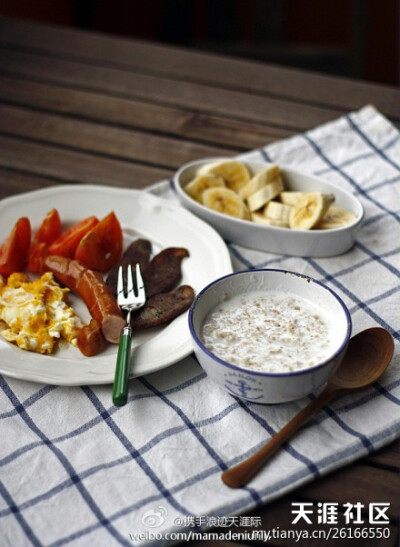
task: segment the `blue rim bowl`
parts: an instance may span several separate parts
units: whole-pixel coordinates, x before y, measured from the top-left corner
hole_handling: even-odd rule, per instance
[[[303,274],[281,269],[252,269],[229,274],[214,281],[202,289],[190,307],[188,318],[189,328],[196,357],[202,367],[210,378],[231,395],[257,403],[272,404],[287,402],[301,398],[322,388],[339,365],[345,353],[351,335],[352,323],[350,314],[342,299],[331,289],[319,281]],[[264,289],[270,290],[276,288],[306,299],[318,304],[323,312],[330,317],[335,334],[335,346],[329,357],[314,366],[301,369],[297,371],[273,373],[249,370],[230,363],[213,354],[202,342],[199,332],[206,316],[218,303],[221,299],[254,290]]]

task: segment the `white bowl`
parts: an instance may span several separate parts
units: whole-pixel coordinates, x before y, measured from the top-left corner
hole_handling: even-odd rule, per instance
[[[181,203],[192,212],[214,227],[225,240],[247,247],[264,251],[295,256],[312,257],[329,257],[344,253],[352,247],[361,224],[364,214],[362,205],[353,195],[320,178],[281,167],[285,189],[295,191],[328,193],[335,195],[335,205],[352,211],[355,216],[355,221],[348,225],[339,228],[324,230],[299,230],[261,225],[251,221],[238,219],[215,211],[206,207],[189,196],[184,189],[185,185],[194,178],[199,168],[208,163],[224,160],[228,158],[207,158],[186,163],[178,170],[173,179],[173,186]],[[264,170],[269,164],[265,162],[252,162],[240,160],[254,175]]]
[[[282,403],[299,399],[321,388],[329,379],[341,362],[351,335],[351,320],[349,312],[340,298],[330,289],[321,283],[304,275],[282,270],[261,269],[243,271],[225,276],[213,282],[202,290],[195,299],[189,311],[189,325],[195,354],[206,374],[222,388],[237,397],[258,403],[267,404]],[[206,348],[201,339],[201,329],[206,317],[219,303],[233,296],[259,290],[286,292],[302,298],[318,307],[323,315],[329,320],[333,343],[331,353],[323,362],[308,368],[300,369],[294,372],[273,373],[255,371],[233,365],[216,356]]]

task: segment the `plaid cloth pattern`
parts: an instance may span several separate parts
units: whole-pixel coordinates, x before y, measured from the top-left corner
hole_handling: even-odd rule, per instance
[[[235,269],[278,267],[303,273],[322,281],[339,294],[351,312],[354,333],[371,326],[381,325],[390,331],[396,342],[395,358],[381,381],[364,392],[344,397],[325,409],[285,447],[246,488],[230,490],[220,480],[221,471],[250,455],[307,403],[308,399],[282,405],[262,406],[237,400],[221,390],[208,379],[192,356],[165,370],[131,381],[128,405],[119,409],[111,405],[110,386],[82,387],[54,387],[0,377],[0,535],[2,546],[29,545],[61,546],[66,544],[106,546],[144,544],[133,540],[129,534],[155,530],[159,533],[183,532],[186,518],[204,516],[240,515],[293,489],[371,452],[395,439],[399,432],[399,379],[397,369],[399,359],[398,306],[397,298],[399,271],[398,227],[399,135],[396,129],[370,105],[321,127],[241,156],[250,159],[263,159],[323,177],[357,195],[365,209],[366,217],[355,246],[350,252],[334,258],[314,259],[274,255],[244,248],[228,243]],[[152,187],[151,191],[168,199],[175,199],[166,181]]]

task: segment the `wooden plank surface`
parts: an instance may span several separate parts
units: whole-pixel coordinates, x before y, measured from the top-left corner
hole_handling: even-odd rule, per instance
[[[297,102],[312,103],[327,106],[334,110],[357,109],[374,99],[374,104],[387,115],[393,117],[398,117],[398,99],[394,90],[388,86],[359,82],[343,78],[335,78],[315,73],[307,73],[307,78],[302,71],[247,61],[142,42],[112,37],[94,33],[82,33],[73,29],[51,27],[35,24],[5,20],[0,24],[0,42],[14,48],[36,50],[66,57],[82,59],[112,66],[123,66],[134,70],[186,80],[217,84],[236,89],[243,89],[254,93],[274,95],[278,97],[286,97]]]
[[[372,454],[365,459],[365,461],[372,465],[385,468],[390,469],[398,473],[400,472],[400,461],[398,443],[392,443],[389,447]]]
[[[56,179],[68,183],[80,183],[114,185],[125,187],[142,188],[154,182],[168,178],[172,175],[173,171],[151,166],[103,157],[99,155],[93,156],[80,151],[75,151],[48,145],[34,143],[27,140],[14,138],[0,135],[0,166],[5,168]]]
[[[57,180],[30,173],[26,173],[20,170],[13,171],[15,170],[0,167],[0,199],[31,191],[37,190],[51,186],[57,185],[63,183]]]
[[[289,100],[218,87],[201,83],[197,83],[141,73],[79,61],[73,61],[41,54],[35,54],[17,51],[0,46],[0,66],[3,73],[20,76],[37,81],[48,83],[62,84],[68,87],[100,91],[121,97],[139,99],[147,102],[168,104],[169,106],[190,108],[198,111],[231,117],[235,119],[256,122],[264,122],[296,131],[301,131],[330,120],[335,116],[331,109],[312,105],[295,103]]]
[[[104,157],[113,157],[125,160],[138,161],[153,165],[156,163],[167,168],[176,168],[189,161],[201,157],[224,156],[232,155],[232,150],[223,147],[211,146],[174,138],[140,132],[123,128],[118,128],[98,122],[94,123],[41,112],[12,106],[0,106],[0,132],[34,141],[48,143],[78,150],[100,154]]]
[[[112,96],[81,90],[66,88],[61,85],[51,85],[21,78],[8,77],[3,75],[0,79],[0,100],[5,103],[25,106],[30,108],[58,113],[70,117],[99,121],[120,127],[128,127],[167,135],[178,136],[183,139],[209,143],[221,144],[234,150],[252,149],[291,135],[292,131],[262,123],[243,121],[178,107],[172,107],[162,104],[154,104],[138,100]]]
[[[348,111],[372,103],[391,119],[398,117],[398,90],[384,86],[170,47],[166,46],[14,20],[0,19],[0,198],[59,184],[100,184],[140,188],[170,177],[181,164],[196,158],[217,155],[232,155],[262,146],[331,120]],[[390,538],[380,540],[371,538],[362,543],[354,539],[304,539],[295,544],[304,547],[326,545],[398,545],[400,446],[398,441],[326,477],[314,481],[281,499],[255,509],[249,516],[261,517],[263,530],[292,529],[292,502],[308,502],[318,509],[318,503],[357,503],[390,502]],[[218,545],[260,544],[263,539],[219,540]],[[272,545],[295,545],[291,540],[272,538],[267,542]]]

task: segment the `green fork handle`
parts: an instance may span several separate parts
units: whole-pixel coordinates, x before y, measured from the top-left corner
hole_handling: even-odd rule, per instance
[[[125,405],[127,401],[128,387],[128,382],[130,367],[131,349],[132,331],[131,327],[127,325],[123,330],[120,339],[116,365],[115,374],[112,397],[114,405],[119,407]]]

